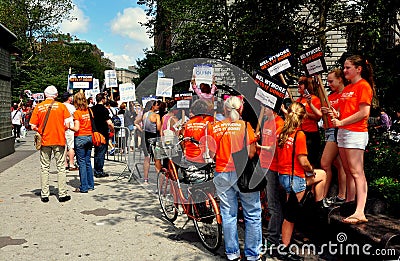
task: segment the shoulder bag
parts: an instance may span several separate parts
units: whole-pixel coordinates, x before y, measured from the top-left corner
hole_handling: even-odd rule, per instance
[[[245,122],[245,132],[244,137],[243,148],[237,152],[233,153],[232,152],[232,156],[234,163],[238,179],[237,184],[240,191],[246,193],[259,191],[263,190],[266,186],[266,181],[265,174],[262,169],[259,163],[259,159],[257,153],[253,158],[249,158],[249,154],[247,148],[247,122]]]
[[[42,134],[39,133],[39,129],[35,134],[34,137],[34,145],[37,150],[40,150],[42,146],[42,136],[40,135],[43,135],[45,130],[46,125],[49,117],[50,112],[55,101],[53,100],[51,104],[50,104],[46,113],[45,119],[43,124],[42,133]]]
[[[92,127],[92,141],[93,145],[97,147],[101,145],[102,144],[106,144],[106,140],[104,136],[99,132],[97,131],[96,126],[94,122],[93,115],[92,116],[92,111],[90,108],[88,109],[89,113]]]

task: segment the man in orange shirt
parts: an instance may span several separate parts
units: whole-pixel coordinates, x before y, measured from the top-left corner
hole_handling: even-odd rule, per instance
[[[51,158],[52,153],[54,153],[58,174],[58,182],[59,202],[64,202],[69,200],[72,198],[67,194],[66,179],[66,173],[64,165],[65,159],[64,151],[66,142],[65,137],[65,132],[67,128],[65,124],[65,120],[70,117],[70,113],[64,104],[54,100],[58,96],[58,91],[55,86],[48,86],[44,91],[46,98],[46,100],[35,106],[35,107],[30,120],[31,129],[40,133],[42,137],[42,146],[40,150],[41,174],[41,202],[48,202],[50,193],[49,186],[49,174]],[[52,106],[48,118],[44,132],[43,131],[47,111],[50,106]]]

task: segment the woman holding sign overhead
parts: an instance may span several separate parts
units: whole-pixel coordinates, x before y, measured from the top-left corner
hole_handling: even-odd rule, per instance
[[[310,162],[315,168],[319,166],[320,143],[321,141],[318,128],[318,121],[322,118],[321,106],[321,102],[319,98],[314,95],[313,80],[311,77],[301,76],[298,81],[298,92],[300,93],[300,97],[296,101],[304,105],[306,109],[306,116],[303,121],[301,125],[301,130],[305,132],[306,137],[308,156]]]

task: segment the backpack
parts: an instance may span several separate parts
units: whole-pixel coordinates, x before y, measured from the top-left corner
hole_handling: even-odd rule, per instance
[[[111,109],[111,111],[113,115],[111,118],[112,124],[113,122],[114,127],[121,127],[122,123],[121,124],[121,119],[115,114],[114,110]]]

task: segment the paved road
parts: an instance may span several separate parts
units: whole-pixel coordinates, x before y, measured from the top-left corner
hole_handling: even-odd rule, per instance
[[[31,141],[34,133],[30,132],[25,140],[16,145],[16,152],[0,160],[2,168],[0,175],[1,180],[0,187],[0,260],[187,260],[224,260],[222,250],[215,256],[203,248],[196,235],[191,221],[182,228],[186,219],[181,215],[174,226],[163,219],[153,185],[145,187],[136,182],[127,182],[127,178],[116,181],[115,179],[125,168],[124,164],[106,161],[106,169],[110,177],[95,180],[95,190],[85,194],[71,192],[79,185],[78,171],[68,172],[67,179],[71,201],[60,204],[56,197],[57,177],[54,164],[51,168],[51,194],[49,203],[41,203],[40,198],[40,190],[39,173],[40,169],[39,154],[34,148]]]

